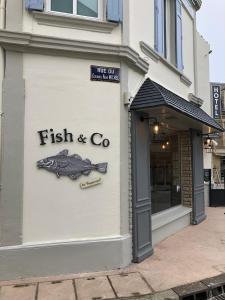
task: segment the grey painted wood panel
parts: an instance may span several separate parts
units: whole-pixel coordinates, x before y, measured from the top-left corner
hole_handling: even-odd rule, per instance
[[[192,129],[191,131],[192,149],[192,165],[193,181],[192,179],[193,185],[193,202],[192,207],[193,205],[192,222],[194,224],[198,224],[205,220],[206,216],[205,212],[204,191],[204,185],[203,164],[203,142],[201,132]]]
[[[139,113],[133,111],[132,116],[132,171],[133,193],[133,262],[139,262],[149,256],[153,254],[152,243],[151,209],[150,180],[150,137],[148,120],[141,121]]]

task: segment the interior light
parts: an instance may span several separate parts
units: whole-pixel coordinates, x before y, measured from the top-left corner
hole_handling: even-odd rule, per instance
[[[163,151],[164,150],[166,149],[166,145],[164,143],[162,146]]]
[[[159,126],[158,122],[155,122],[153,125],[153,132],[156,134],[158,134],[159,130]]]
[[[170,142],[168,141],[167,140],[166,145],[169,146]]]
[[[210,146],[212,141],[210,138],[207,138],[206,142],[208,146]]]

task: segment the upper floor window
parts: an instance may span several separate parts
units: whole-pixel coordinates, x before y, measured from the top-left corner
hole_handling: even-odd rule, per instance
[[[86,17],[93,18],[99,18],[100,16],[100,8],[99,10],[100,5],[99,0],[48,0],[47,10],[50,11],[69,14],[73,15]]]
[[[182,33],[182,4],[181,0],[155,0],[155,49],[160,55],[164,57],[181,71],[183,70],[183,45],[182,38],[183,40]]]

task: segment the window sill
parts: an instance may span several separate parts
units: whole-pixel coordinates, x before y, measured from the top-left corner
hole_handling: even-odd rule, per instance
[[[118,26],[118,24],[116,23],[107,22],[96,20],[85,19],[74,16],[70,16],[58,15],[53,13],[37,12],[32,12],[32,14],[37,21],[40,25],[54,26],[58,27],[71,28],[82,30],[86,30],[90,31],[106,33],[111,33],[114,28]]]
[[[170,223],[191,213],[193,209],[185,207],[181,205],[180,205],[152,215],[152,229],[153,231],[166,225]]]
[[[180,79],[180,81],[186,85],[187,87],[191,86],[192,82],[180,71],[173,65],[170,62],[160,55],[152,48],[144,42],[142,41],[140,41],[140,47],[143,53],[152,59],[156,62],[161,62],[168,67],[177,74],[179,75]]]

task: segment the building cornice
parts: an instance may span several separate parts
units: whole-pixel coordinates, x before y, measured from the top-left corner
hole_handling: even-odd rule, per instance
[[[90,31],[107,33],[111,33],[114,28],[118,27],[117,23],[94,20],[84,19],[72,16],[66,16],[50,13],[39,12],[33,11],[35,12],[32,12],[33,17],[37,20],[37,23],[41,25],[54,26],[68,28],[72,28]]]
[[[37,35],[35,34],[0,30],[0,45],[5,49],[19,52],[32,53],[36,53],[49,55],[70,56],[78,56],[82,58],[92,58],[104,60],[117,61],[123,61],[130,65],[132,68],[136,68],[140,72],[144,74],[148,72],[149,65],[147,61],[140,57],[138,53],[128,46],[124,45],[103,43],[97,42],[67,39],[57,37]]]

